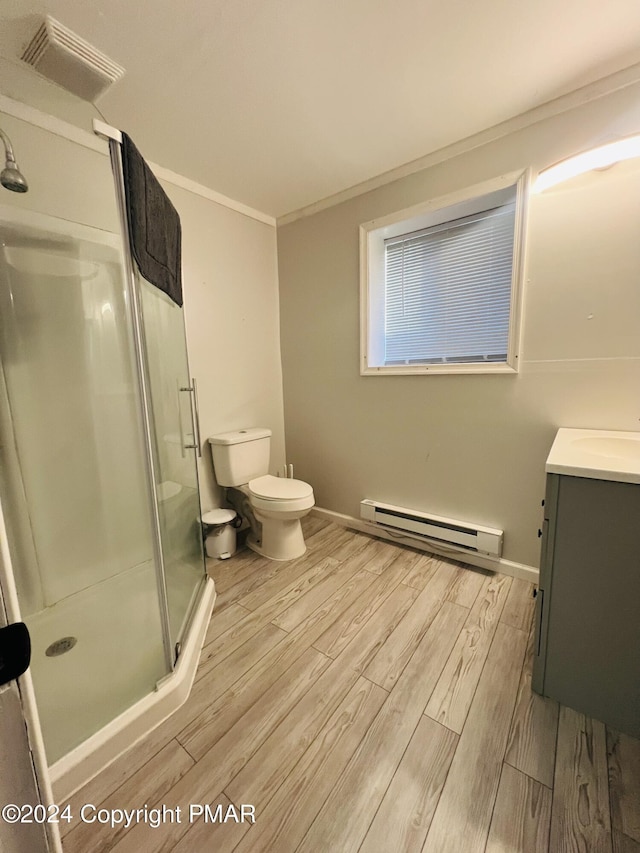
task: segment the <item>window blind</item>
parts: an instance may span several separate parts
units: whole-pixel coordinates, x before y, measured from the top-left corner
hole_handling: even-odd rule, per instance
[[[502,362],[507,360],[515,219],[515,201],[504,205],[418,231],[385,240],[385,365],[436,363]]]

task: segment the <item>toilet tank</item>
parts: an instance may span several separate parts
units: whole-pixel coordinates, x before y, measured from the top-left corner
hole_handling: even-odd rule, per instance
[[[270,451],[271,430],[263,428],[248,428],[212,436],[208,440],[211,445],[214,469],[217,483],[222,486],[238,486],[246,484],[252,479],[268,474]]]

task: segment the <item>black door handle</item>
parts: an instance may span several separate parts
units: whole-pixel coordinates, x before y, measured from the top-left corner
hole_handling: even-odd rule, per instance
[[[29,632],[26,625],[20,622],[0,628],[0,685],[3,685],[23,674],[29,666],[31,657],[31,645]]]

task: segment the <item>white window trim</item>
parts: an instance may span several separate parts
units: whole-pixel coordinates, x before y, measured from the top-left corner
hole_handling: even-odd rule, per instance
[[[360,375],[488,374],[517,374],[520,346],[524,268],[527,200],[531,173],[527,170],[510,173],[428,201],[360,225]],[[372,318],[384,311],[384,239],[438,224],[449,219],[475,212],[473,205],[475,199],[514,185],[517,187],[514,241],[514,250],[509,331],[509,343],[506,363],[488,363],[370,366],[381,361],[380,342],[371,334]],[[459,204],[459,211],[450,209]]]

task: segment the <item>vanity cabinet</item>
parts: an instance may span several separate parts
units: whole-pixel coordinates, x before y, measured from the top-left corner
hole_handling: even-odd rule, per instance
[[[555,473],[547,473],[539,587],[536,602],[536,640],[532,686],[535,691],[606,723],[613,728],[640,738],[640,484]]]

